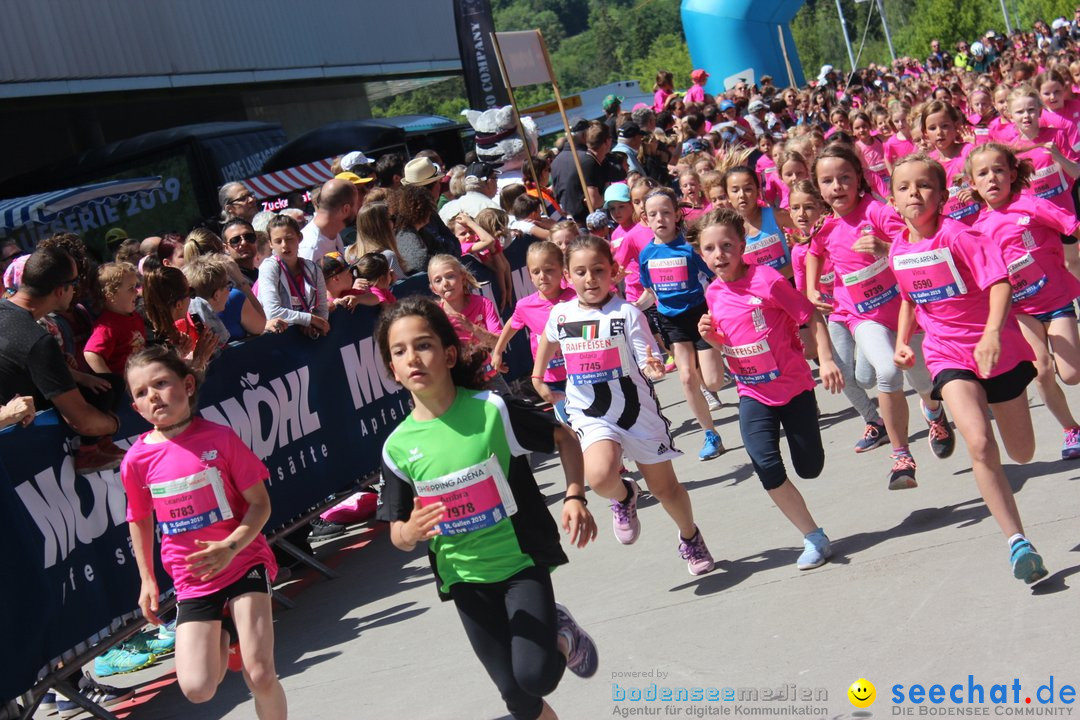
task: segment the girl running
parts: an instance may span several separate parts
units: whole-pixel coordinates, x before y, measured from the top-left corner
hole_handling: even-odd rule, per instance
[[[910,367],[916,354],[908,342],[916,322],[927,331],[923,347],[927,364],[934,377],[934,397],[945,399],[967,444],[980,494],[1008,541],[1013,575],[1029,585],[1047,576],[1042,559],[1024,535],[1020,515],[1002,466],[990,419],[992,412],[1009,456],[1021,463],[1029,461],[1034,453],[1034,437],[1025,389],[1035,375],[1030,347],[1024,343],[1015,319],[1010,314],[1010,279],[1000,252],[990,239],[956,221],[943,217],[940,210],[948,188],[945,171],[938,163],[922,155],[913,155],[897,164],[892,181],[892,201],[906,223],[906,230],[895,238],[888,254],[903,296],[895,353],[897,367]]]
[[[696,172],[687,168],[678,173],[678,185],[681,196],[680,203],[680,209],[683,221],[688,224],[693,222],[705,213],[706,198],[702,189],[700,178]]]
[[[824,261],[831,259],[838,279],[833,288],[835,307],[828,321],[836,361],[846,376],[854,376],[866,387],[869,383],[863,372],[871,369],[876,377],[880,412],[893,447],[893,462],[888,484],[890,490],[916,487],[916,465],[908,444],[908,404],[903,392],[904,374],[892,363],[899,309],[899,291],[887,257],[890,240],[902,231],[904,225],[894,210],[870,198],[857,154],[850,146],[830,145],[818,157],[814,170],[817,187],[834,213],[811,243],[806,269],[807,295],[823,312],[830,308],[821,301],[818,283]],[[930,397],[931,381],[924,364],[920,361],[906,371],[908,379],[922,398],[923,414],[929,426],[929,439],[933,454],[943,458],[952,454],[955,441],[941,402]],[[918,334],[913,338],[917,350],[922,338]],[[859,359],[867,362],[855,364],[857,345]]]
[[[946,171],[949,193],[944,210],[945,214],[970,226],[974,221],[980,208],[963,176],[964,160],[974,145],[962,141],[960,131],[964,118],[956,108],[944,100],[933,100],[925,106],[920,117],[920,126],[924,141],[933,148],[929,156],[940,162]]]
[[[125,456],[120,472],[128,502],[127,516],[133,550],[142,580],[138,604],[147,620],[158,626],[159,593],[154,568],[155,516],[161,539],[161,563],[173,580],[177,598],[175,661],[178,684],[188,699],[198,704],[212,699],[230,664],[230,635],[238,638],[244,678],[254,696],[256,713],[260,720],[281,720],[287,717],[286,698],[274,666],[271,583],[277,572],[276,562],[261,531],[270,515],[270,501],[264,482],[269,476],[268,470],[231,429],[195,416],[197,379],[187,365],[172,351],[156,345],[134,354],[127,363],[126,379],[135,410],[155,428],[139,437]]]
[[[743,253],[746,243],[742,217],[730,210],[720,209],[705,215],[696,233],[705,262],[716,272],[717,278],[707,289],[708,312],[699,320],[699,333],[723,354],[739,393],[739,422],[743,441],[757,474],[769,497],[803,535],[804,550],[797,560],[797,569],[804,570],[823,565],[832,553],[828,538],[809,512],[801,494],[788,477],[780,452],[780,430],[783,426],[797,475],[806,478],[818,477],[825,466],[813,377],[797,338],[798,325],[810,323],[818,343],[820,374],[825,388],[837,393],[844,383],[833,358],[822,314],[781,275],[770,267],[747,263]]]
[[[743,219],[746,236],[746,261],[752,264],[768,265],[788,278],[792,277],[791,256],[784,229],[793,227],[788,211],[761,206],[759,202],[760,187],[757,175],[744,165],[728,169],[724,177],[725,188],[733,208]]]
[[[873,124],[868,114],[860,110],[851,112],[852,133],[856,141],[856,146],[864,159],[867,171],[875,175],[883,182],[887,184],[889,176],[889,172],[885,162],[883,142],[872,134]]]
[[[970,112],[966,118],[973,129],[976,145],[982,144],[991,140],[990,133],[990,125],[996,118],[997,114],[994,109],[992,96],[989,90],[984,87],[980,86],[973,89],[969,95],[969,106]]]
[[[910,105],[902,101],[891,101],[888,106],[891,123],[896,132],[883,144],[883,154],[887,169],[890,175],[893,167],[899,159],[915,151],[915,145],[912,141],[912,132],[909,122]]]
[[[671,461],[682,454],[674,446],[667,419],[663,416],[649,381],[663,377],[662,362],[654,356],[648,329],[639,310],[610,292],[611,280],[617,270],[607,242],[588,236],[573,241],[567,252],[567,273],[576,293],[576,299],[561,303],[552,310],[537,352],[532,377],[534,387],[545,401],[555,403],[561,398],[542,380],[543,372],[559,348],[567,363],[566,409],[583,448],[586,481],[595,492],[610,500],[615,538],[623,545],[633,544],[641,533],[637,512],[638,486],[620,477],[623,455],[636,462],[650,491],[677,525],[679,532],[679,552],[692,576],[710,572],[715,564],[694,521],[690,497],[675,475]]]
[[[811,242],[826,220],[825,212],[829,209],[810,180],[801,180],[794,185],[791,194],[791,216],[794,227],[788,234],[791,247],[795,288],[801,293],[806,294],[806,260]],[[855,446],[855,453],[861,453],[874,449],[888,442],[884,424],[873,402],[852,375],[843,377],[843,393],[865,422],[863,435]],[[834,303],[833,292],[835,273],[830,260],[825,260],[821,265],[817,288],[827,317]],[[803,326],[799,332],[804,348],[804,354],[807,359],[817,358],[817,344],[810,326]],[[842,368],[854,369],[845,364]]]
[[[711,391],[718,390],[724,380],[721,362],[717,354],[700,336],[697,329],[698,319],[706,311],[704,291],[697,275],[702,274],[711,280],[713,275],[683,235],[674,193],[669,188],[656,188],[643,199],[646,218],[655,239],[642,250],[639,258],[641,282],[650,300],[655,298],[660,329],[673,352],[683,390],[689,406],[706,435],[699,456],[699,460],[708,460],[723,454],[724,448],[710,413],[706,399],[699,390],[702,385]]]
[[[1078,226],[1076,217],[1049,201],[1022,193],[1031,173],[1030,163],[1020,161],[1007,146],[994,143],[979,147],[969,155],[967,166],[971,182],[986,206],[973,227],[998,243],[1003,254],[1012,288],[1012,306],[1025,338],[1035,353],[1036,387],[1044,403],[1061,425],[1065,435],[1061,453],[1063,459],[1080,458],[1080,430],[1057,379],[1073,386],[1080,381],[1080,348],[1074,299],[1080,295],[1080,282],[1066,269],[1061,236],[1075,236]]]
[[[792,188],[797,182],[810,179],[809,163],[802,154],[794,150],[786,150],[780,157],[778,164],[778,174],[782,183],[779,207],[786,210],[790,210],[790,193]]]
[[[489,392],[480,391],[482,357],[467,352],[444,313],[428,298],[407,297],[386,312],[376,328],[376,337],[386,370],[412,395],[413,411],[388,437],[382,449],[383,488],[377,518],[389,522],[393,546],[408,552],[425,540],[440,599],[453,601],[474,651],[499,690],[511,716],[517,720],[553,720],[558,716],[542,698],[556,688],[566,667],[581,677],[592,677],[598,666],[596,646],[564,607],[555,602],[550,571],[568,560],[559,543],[559,532],[531,473],[528,452],[558,452],[568,479],[560,521],[572,544],[583,547],[596,537],[596,525],[586,506],[580,445],[572,432],[549,415]]]

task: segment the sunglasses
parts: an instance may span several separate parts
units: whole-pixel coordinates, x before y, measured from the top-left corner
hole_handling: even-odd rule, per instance
[[[254,199],[254,195],[250,193],[246,193],[230,200],[226,201],[226,205],[232,205],[245,202]]]
[[[233,237],[228,240],[228,245],[231,247],[238,247],[243,242],[250,244],[255,244],[257,241],[256,233],[252,232],[248,232]]]

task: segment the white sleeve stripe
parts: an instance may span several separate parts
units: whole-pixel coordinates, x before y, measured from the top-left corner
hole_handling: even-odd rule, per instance
[[[518,440],[513,430],[512,424],[510,420],[508,408],[504,400],[496,393],[489,391],[481,391],[476,394],[475,398],[482,401],[489,402],[497,408],[503,422],[506,437],[510,451],[513,456],[517,456],[528,455],[531,451],[524,448]]]
[[[384,443],[381,452],[383,463],[396,475],[403,481],[407,483],[409,482],[409,477],[400,469],[387,452],[387,446],[394,433],[391,434]]]

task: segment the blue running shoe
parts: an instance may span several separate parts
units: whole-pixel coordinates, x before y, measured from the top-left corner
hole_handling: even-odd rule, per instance
[[[818,567],[824,564],[833,554],[830,542],[822,529],[818,528],[804,537],[804,550],[797,560],[797,569],[806,570]]]
[[[884,425],[883,421],[879,420],[875,423],[866,423],[863,437],[855,444],[855,453],[861,453],[869,451],[889,442],[889,438]]]
[[[594,640],[576,622],[566,607],[559,603],[555,603],[557,618],[558,633],[567,640],[569,648],[567,663],[567,669],[582,678],[592,677],[596,673],[598,666],[598,653]]]
[[[175,649],[175,631],[169,636],[162,637],[159,633],[142,632],[122,644],[123,648],[135,654],[149,654],[159,658],[165,655],[173,653]]]
[[[715,431],[706,430],[704,443],[699,455],[699,459],[703,461],[712,459],[724,453],[725,449],[719,436]]]
[[[1048,575],[1042,559],[1028,539],[1024,538],[1016,541],[1011,548],[1011,561],[1014,577],[1022,580],[1029,585],[1034,584]]]
[[[155,662],[156,658],[153,654],[132,652],[120,646],[111,649],[94,660],[94,672],[99,677],[105,677],[117,674],[133,672],[147,667]]]

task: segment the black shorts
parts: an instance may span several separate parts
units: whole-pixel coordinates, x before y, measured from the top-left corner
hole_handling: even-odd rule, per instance
[[[1032,316],[1041,323],[1050,323],[1051,321],[1060,317],[1068,317],[1077,318],[1074,302],[1070,303],[1057,309],[1043,313],[1036,314]]]
[[[668,316],[662,313],[658,313],[658,321],[661,331],[670,343],[689,342],[694,344],[695,349],[706,350],[711,347],[706,341],[702,339],[698,331],[698,323],[700,319],[707,311],[707,303],[702,303],[674,316]]]
[[[643,313],[648,323],[651,332],[655,335],[660,335],[664,340],[665,345],[670,344],[669,340],[663,332],[660,326],[659,317],[659,313],[654,304],[646,308]]]
[[[224,610],[229,601],[242,595],[250,593],[271,594],[272,589],[267,570],[263,564],[251,567],[243,577],[222,589],[209,595],[177,601],[176,625],[186,622],[223,620]]]
[[[1009,371],[989,378],[980,378],[969,369],[947,369],[935,376],[931,393],[931,398],[941,401],[941,389],[947,383],[953,380],[968,380],[975,381],[983,387],[989,404],[1004,402],[1014,399],[1024,393],[1027,386],[1037,375],[1035,367],[1031,361],[1022,361]]]

